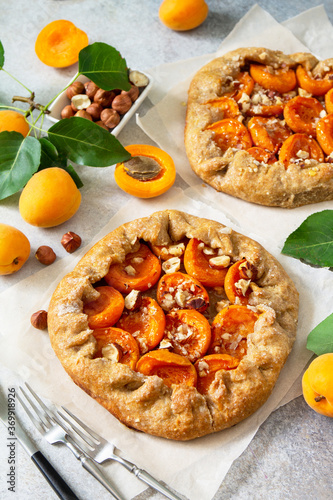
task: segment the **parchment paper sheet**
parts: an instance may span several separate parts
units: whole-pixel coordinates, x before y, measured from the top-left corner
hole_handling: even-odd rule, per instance
[[[280,261],[294,281],[300,293],[300,315],[297,341],[270,398],[262,408],[245,421],[228,430],[187,443],[170,442],[128,429],[118,422],[74,384],[65,373],[51,348],[47,334],[28,326],[31,312],[47,307],[53,290],[62,276],[68,272],[85,252],[86,248],[55,262],[52,266],[18,282],[0,295],[1,321],[0,355],[3,362],[31,384],[43,396],[70,408],[80,417],[116,444],[124,456],[143,467],[191,500],[208,500],[212,498],[232,463],[247,447],[260,425],[279,404],[303,369],[311,354],[304,348],[308,332],[332,311],[324,299],[330,296],[333,284],[332,273],[325,269],[316,269],[280,254],[284,239],[308,214],[327,208],[328,204],[289,211],[260,207],[216,193],[208,187],[203,188],[188,166],[182,142],[183,124],[185,108],[182,103],[186,101],[186,84],[179,84],[164,97],[174,83],[179,81],[179,64],[158,67],[154,76],[168,74],[166,88],[160,78],[151,99],[158,104],[139,122],[149,136],[173,156],[179,173],[190,186],[185,193],[177,186],[158,198],[150,200],[132,200],[116,213],[102,230],[94,236],[92,243],[126,221],[147,215],[157,210],[173,208],[217,220],[257,240]],[[299,51],[301,44],[288,30],[280,25],[263,10],[257,7],[247,14],[225,41],[228,47],[238,45],[247,31],[259,33],[266,27],[261,45],[281,48],[281,40],[285,43],[282,48],[287,51],[290,46]],[[110,464],[108,468],[116,485],[130,499],[146,487],[115,464]],[[311,19],[310,30],[321,30],[326,16],[320,7],[300,16],[295,25],[305,25]],[[201,58],[182,63],[182,75],[186,76],[206,62]],[[107,194],[101,190],[98,204],[108,203]],[[325,40],[333,36],[333,28],[328,25]],[[166,102],[175,112],[167,116]],[[85,216],[93,218],[96,212],[87,210]],[[312,40],[306,29],[302,36]],[[294,23],[290,22],[289,29],[293,29]],[[321,50],[317,45],[316,54]],[[163,132],[157,135],[161,127]]]

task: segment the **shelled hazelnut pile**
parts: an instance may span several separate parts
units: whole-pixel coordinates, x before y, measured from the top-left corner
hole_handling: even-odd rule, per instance
[[[70,118],[73,116],[77,116],[85,118],[95,122],[107,130],[113,129],[118,125],[122,118],[130,109],[139,96],[142,89],[148,85],[149,81],[147,76],[138,71],[129,71],[129,82],[132,88],[128,91],[117,89],[109,91],[99,88],[94,82],[90,80],[85,83],[76,81],[66,89],[66,95],[71,102],[62,109],[61,114],[61,119]]]

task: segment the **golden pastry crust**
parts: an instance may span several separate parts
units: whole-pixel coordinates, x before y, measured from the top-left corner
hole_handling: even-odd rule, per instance
[[[217,190],[247,201],[263,205],[291,208],[333,199],[333,166],[329,163],[317,163],[314,170],[292,163],[286,168],[279,160],[269,165],[256,161],[247,151],[230,148],[223,154],[213,139],[214,132],[205,128],[223,118],[224,113],[206,103],[211,100],[218,98],[230,88],[230,82],[237,79],[239,72],[251,62],[269,65],[276,69],[283,67],[296,68],[300,63],[315,76],[320,76],[325,68],[332,68],[333,59],[319,62],[311,53],[298,53],[289,55],[263,48],[243,48],[228,53],[221,57],[214,59],[198,71],[191,82],[188,94],[188,101],[185,130],[185,148],[191,167],[200,178]]]
[[[61,363],[74,382],[100,403],[125,425],[147,433],[175,440],[189,440],[230,427],[252,414],[264,403],[270,394],[295,340],[298,310],[298,294],[293,283],[276,259],[259,244],[251,239],[229,229],[217,222],[196,217],[179,211],[165,210],[125,224],[110,233],[89,250],[73,270],[61,280],[52,297],[48,313],[48,326],[52,346]],[[83,304],[97,297],[93,285],[105,276],[111,264],[123,261],[126,254],[132,251],[138,239],[158,245],[181,241],[184,237],[197,238],[213,248],[220,248],[236,262],[244,257],[258,269],[258,289],[251,294],[249,303],[260,313],[253,332],[248,337],[247,353],[236,369],[219,372],[207,395],[200,394],[196,388],[183,384],[167,387],[158,376],[145,376],[120,363],[113,363],[107,358],[93,358],[97,343],[88,326],[87,316],[83,312]]]

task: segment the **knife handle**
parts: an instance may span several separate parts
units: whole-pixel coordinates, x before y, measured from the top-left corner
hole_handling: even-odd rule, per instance
[[[31,458],[60,499],[65,500],[79,500],[75,494],[59,474],[41,452],[38,451],[32,455]]]

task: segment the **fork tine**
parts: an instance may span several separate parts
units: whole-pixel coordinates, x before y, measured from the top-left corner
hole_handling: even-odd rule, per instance
[[[99,443],[103,440],[102,439],[100,435],[99,435],[90,428],[82,421],[69,410],[63,406],[62,405],[62,409],[83,429],[89,436],[93,438]]]
[[[26,400],[28,402],[35,413],[42,422],[44,426],[45,427],[49,427],[49,420],[46,418],[50,415],[47,415],[43,414],[37,406],[36,401],[32,400],[30,395],[27,392],[21,385],[20,389]],[[31,394],[34,398],[36,400],[40,403],[38,396],[34,394],[32,390],[27,383],[25,383],[26,387],[31,393]]]
[[[54,417],[52,413],[49,409],[36,393],[27,382],[25,384],[30,393],[39,404],[42,409],[47,416],[51,421],[54,421]],[[41,411],[37,409],[36,404],[32,403],[31,399],[26,395],[27,398],[34,409],[35,409],[36,413],[40,412]]]
[[[39,420],[34,416],[28,407],[23,400],[18,392],[16,394],[17,398],[31,421],[40,432],[43,433],[44,431],[43,423],[41,419]],[[20,388],[23,393],[25,397],[26,396],[22,390],[21,386]]]
[[[81,438],[84,443],[90,447],[90,449],[93,449],[95,445],[91,439],[86,435],[74,424],[59,410],[57,408],[57,413],[65,423],[59,423],[74,440],[77,439],[76,433],[80,438]]]

